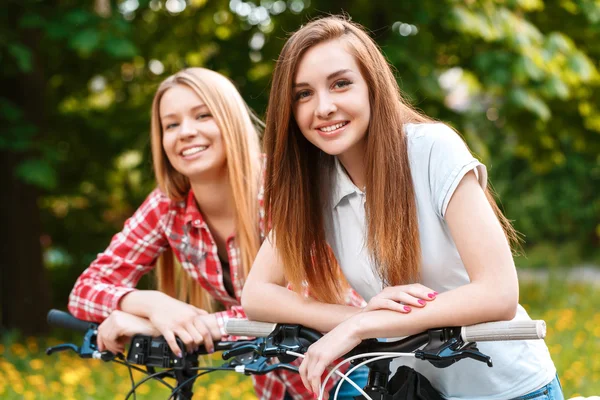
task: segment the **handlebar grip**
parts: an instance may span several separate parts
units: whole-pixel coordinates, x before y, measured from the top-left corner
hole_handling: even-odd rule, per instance
[[[88,330],[93,323],[92,322],[80,320],[74,317],[70,314],[66,312],[54,309],[53,309],[48,312],[47,319],[48,324],[55,326],[72,330],[84,332]]]
[[[256,321],[251,321],[244,319],[230,319],[226,322],[225,329],[229,335],[238,336],[261,337],[266,337],[275,329],[276,325],[275,323],[260,322]]]
[[[461,337],[466,342],[500,341],[513,340],[524,340],[543,339],[546,335],[546,323],[542,320],[527,320],[525,321],[515,321],[493,322],[479,324],[463,327],[461,329]]]

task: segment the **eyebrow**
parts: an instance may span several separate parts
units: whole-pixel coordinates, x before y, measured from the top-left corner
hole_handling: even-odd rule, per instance
[[[195,112],[203,108],[209,109],[208,108],[205,104],[201,104],[196,106],[191,109],[192,112]],[[162,116],[160,116],[161,120],[164,119],[177,116],[175,115],[177,114],[172,113]]]
[[[349,72],[354,72],[350,69],[341,69],[328,75],[326,79],[330,80],[343,74]],[[309,84],[304,82],[299,82],[301,83],[293,83],[292,88],[309,86]]]

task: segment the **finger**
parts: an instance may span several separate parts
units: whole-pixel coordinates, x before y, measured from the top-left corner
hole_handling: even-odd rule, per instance
[[[310,391],[311,390],[308,379],[307,378],[307,367],[309,362],[308,358],[308,354],[306,354],[299,368],[299,372],[302,382],[306,389]]]
[[[392,300],[398,303],[402,303],[409,306],[422,307],[428,303],[422,299],[404,291],[399,288],[393,291],[388,291],[387,293],[378,295],[380,299],[387,299]],[[413,288],[413,292],[415,291]]]
[[[198,315],[207,315],[209,314],[208,311],[198,308],[196,308],[196,311]]]
[[[211,332],[208,328],[200,318],[196,318],[194,321],[194,325],[197,330],[201,336],[201,339],[204,344],[205,348],[208,353],[214,353],[214,343]]]
[[[183,343],[187,351],[188,350],[193,349],[194,343],[194,341],[190,333],[183,327],[179,329],[175,331],[174,331],[176,335]]]
[[[182,357],[181,349],[179,347],[175,338],[174,332],[170,331],[163,333],[163,336],[167,342],[172,352],[178,356],[178,357]]]
[[[201,333],[194,323],[192,322],[186,326],[186,329],[193,339],[192,348],[188,349],[188,351],[196,351],[198,348],[203,342],[203,337]]]
[[[378,309],[396,311],[396,312],[407,313],[411,311],[411,307],[405,304],[400,303],[396,301],[387,299],[381,299],[378,303]]]
[[[106,348],[101,334],[99,331],[96,340],[97,347],[98,351],[103,352]]]
[[[315,394],[319,395],[321,386],[321,377],[323,373],[324,369],[322,366],[322,362],[316,362],[312,366],[308,375],[309,382],[311,389]]]
[[[405,291],[415,297],[428,301],[434,300],[438,294],[435,290],[432,289],[421,284],[406,285]]]

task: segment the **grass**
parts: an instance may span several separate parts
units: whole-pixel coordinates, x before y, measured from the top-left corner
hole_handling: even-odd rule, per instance
[[[558,279],[544,284],[521,284],[521,302],[533,319],[544,319],[549,327],[546,341],[558,370],[566,397],[600,395],[600,308],[600,290],[589,284],[566,284]],[[14,335],[5,335],[0,341],[0,398],[8,400],[19,399],[76,399],[80,400],[95,399],[123,399],[131,387],[127,368],[117,365],[96,360],[82,360],[66,352],[47,357],[43,352],[47,346],[60,343],[55,339],[19,338]],[[256,400],[250,379],[239,374],[224,372],[216,372],[200,378],[194,388],[197,398],[211,400]],[[167,399],[169,391],[154,381],[138,389],[137,399]],[[216,357],[205,362],[218,365],[220,360]],[[142,379],[142,373],[134,373],[134,380]]]

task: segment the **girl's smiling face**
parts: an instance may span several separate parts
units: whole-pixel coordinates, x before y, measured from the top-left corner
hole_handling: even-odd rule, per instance
[[[169,161],[173,168],[191,180],[204,176],[208,173],[217,175],[226,170],[226,159],[225,148],[221,132],[208,108],[196,93],[188,86],[180,84],[167,90],[162,96],[159,107],[162,132],[162,145]]]
[[[343,40],[331,40],[319,44],[307,50],[300,61],[293,82],[293,112],[296,122],[302,133],[309,141],[327,154],[353,158],[358,155],[362,156],[366,150],[365,140],[370,118],[370,107],[368,87],[360,71],[359,66],[354,56],[346,50]]]

